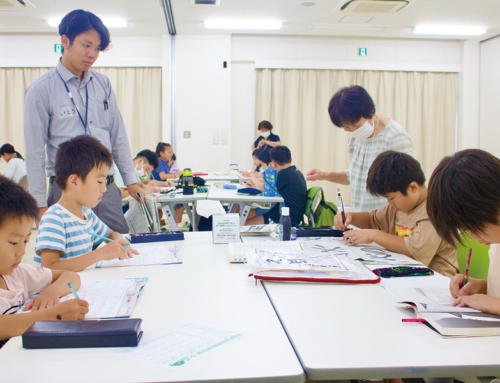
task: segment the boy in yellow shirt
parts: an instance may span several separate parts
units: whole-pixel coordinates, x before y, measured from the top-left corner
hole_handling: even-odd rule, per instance
[[[386,151],[378,156],[370,167],[367,180],[367,190],[373,195],[386,197],[388,204],[380,209],[357,213],[345,213],[346,221],[344,226],[341,213],[335,216],[335,227],[340,230],[346,230],[349,223],[362,230],[351,230],[344,233],[345,244],[355,245],[375,242],[390,251],[404,254],[424,264],[441,274],[451,277],[458,273],[458,265],[455,246],[448,243],[440,238],[430,221],[426,211],[427,189],[425,182],[425,177],[418,161],[408,154],[392,151]]]
[[[500,315],[500,172],[500,160],[487,152],[477,149],[468,149],[456,153],[452,156],[445,157],[435,169],[429,182],[429,195],[427,205],[430,220],[434,225],[438,233],[447,243],[454,244],[459,242],[461,232],[468,232],[471,238],[485,244],[491,244],[489,253],[490,261],[487,280],[469,278],[466,286],[462,285],[464,276],[459,274],[450,280],[450,291],[453,297],[457,298],[453,305],[462,307],[467,306],[488,313]]]

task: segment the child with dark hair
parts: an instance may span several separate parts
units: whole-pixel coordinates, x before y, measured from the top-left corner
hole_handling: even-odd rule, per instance
[[[258,158],[259,153],[263,150],[265,149],[263,148],[258,148],[252,151],[252,159],[254,167],[254,169],[252,170],[242,172],[243,177],[249,177],[254,173],[261,174],[262,166],[261,168],[260,162]]]
[[[95,138],[88,136],[79,136],[61,144],[57,153],[55,168],[57,185],[62,189],[62,195],[59,201],[48,209],[43,216],[40,225],[36,245],[36,253],[34,261],[45,267],[76,271],[80,271],[100,260],[122,259],[131,257],[138,251],[122,245],[129,245],[122,235],[113,231],[96,216],[92,210],[100,201],[106,189],[108,170],[112,165],[112,156],[108,149]],[[93,246],[100,244],[102,240],[91,233],[114,240],[102,248],[92,251]]]
[[[447,243],[440,238],[428,217],[426,208],[427,190],[425,183],[425,177],[418,161],[408,154],[392,151],[386,151],[376,157],[369,170],[367,181],[367,189],[373,195],[386,197],[388,203],[385,207],[368,212],[352,213],[347,212],[345,216],[346,220],[344,226],[341,214],[335,215],[335,227],[340,230],[346,230],[349,223],[362,230],[350,230],[344,234],[345,243],[352,245],[370,243],[374,242],[391,251],[404,254],[423,263],[437,272],[446,276],[453,277],[458,271],[458,263],[456,257],[456,247]]]
[[[13,146],[9,144],[5,144],[0,147],[0,157],[7,163],[7,167],[3,170],[2,175],[8,178],[14,180],[17,184],[24,177],[26,176],[26,167],[23,156],[15,150]]]
[[[307,195],[307,186],[306,181],[303,175],[296,167],[291,164],[292,160],[290,150],[285,146],[278,146],[270,150],[270,155],[271,165],[277,172],[277,178],[276,187],[277,193],[283,197],[284,201],[283,206],[289,207],[292,226],[296,226],[302,221],[306,207]],[[280,204],[276,204],[271,210],[261,215],[258,215],[246,221],[246,225],[266,224],[271,222],[278,223],[281,217]]]
[[[29,241],[34,220],[38,213],[38,205],[32,196],[13,181],[0,175],[0,242],[0,349],[9,337],[22,335],[35,321],[76,320],[82,320],[88,311],[88,303],[80,299],[73,299],[59,304],[59,297],[71,293],[67,283],[72,284],[75,289],[80,289],[80,277],[75,272],[45,269],[41,267],[21,263],[26,250],[26,245]],[[38,294],[35,298],[28,300],[33,294]],[[22,315],[9,315],[20,311]]]
[[[173,150],[171,145],[167,143],[158,143],[156,149],[156,153],[159,159],[159,164],[158,168],[154,170],[151,174],[154,180],[159,181],[164,181],[168,179],[174,179],[180,176],[181,172],[177,173],[170,173],[169,161],[170,161],[173,155]]]
[[[467,284],[463,286],[464,275],[458,274],[450,280],[450,294],[457,299],[452,305],[461,307],[466,306],[485,312],[500,315],[500,280],[499,276],[500,260],[500,160],[486,151],[475,149],[468,149],[456,153],[443,159],[435,169],[429,181],[429,194],[427,204],[427,208],[430,220],[436,228],[437,233],[450,245],[454,245],[461,240],[460,234],[467,231],[471,238],[485,244],[491,244],[489,254],[490,260],[487,280],[477,279],[469,277]]]

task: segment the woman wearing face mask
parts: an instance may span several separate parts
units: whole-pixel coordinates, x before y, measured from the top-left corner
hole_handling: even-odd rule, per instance
[[[413,143],[411,138],[400,124],[385,116],[376,112],[375,106],[371,97],[363,87],[357,86],[343,87],[332,97],[328,109],[331,120],[335,126],[343,128],[349,134],[348,149],[350,161],[349,169],[343,171],[329,172],[313,169],[306,174],[306,179],[310,181],[325,180],[339,184],[351,186],[351,196],[352,212],[368,212],[388,204],[385,198],[372,196],[366,189],[366,182],[368,171],[374,159],[383,152],[390,150],[401,152],[413,155]]]
[[[8,164],[2,173],[2,175],[18,183],[26,174],[26,167],[23,156],[19,152],[15,151],[14,147],[9,144],[5,144],[0,147],[0,157]]]
[[[252,153],[256,148],[265,147],[275,147],[281,145],[280,136],[276,135],[271,132],[273,128],[272,124],[268,121],[264,120],[258,124],[258,130],[261,132],[260,135],[252,145]]]

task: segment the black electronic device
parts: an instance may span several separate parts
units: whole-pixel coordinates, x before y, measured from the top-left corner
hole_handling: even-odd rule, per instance
[[[344,237],[344,231],[338,230],[328,226],[324,227],[313,227],[299,226],[292,228],[292,234],[296,234],[298,238],[299,237]]]

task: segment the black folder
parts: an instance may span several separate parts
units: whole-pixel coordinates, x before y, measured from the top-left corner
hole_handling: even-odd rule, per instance
[[[34,323],[22,336],[23,347],[27,349],[66,348],[107,347],[132,347],[138,345],[143,333],[141,329],[142,319],[116,319],[118,320],[78,321],[39,321]]]

